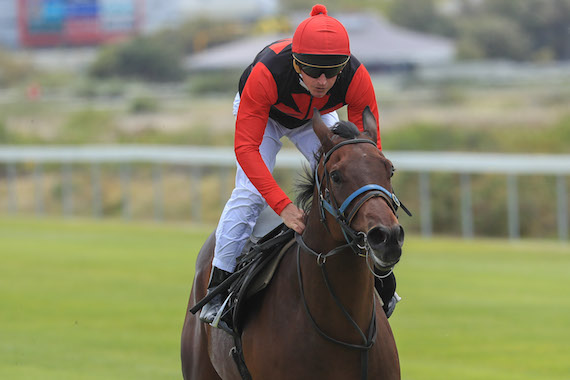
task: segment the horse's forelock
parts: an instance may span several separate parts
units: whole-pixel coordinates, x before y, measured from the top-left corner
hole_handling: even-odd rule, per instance
[[[312,204],[313,191],[315,184],[314,168],[310,168],[305,165],[303,175],[296,185],[297,191],[297,195],[296,202],[299,207],[307,212],[309,211]],[[353,122],[346,121],[338,121],[331,129],[332,133],[344,139],[356,139],[361,133]],[[315,162],[319,162],[322,156],[326,153],[320,149],[315,155]]]

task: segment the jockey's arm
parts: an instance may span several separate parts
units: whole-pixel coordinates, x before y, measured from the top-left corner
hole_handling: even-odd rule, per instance
[[[277,87],[269,70],[262,64],[257,64],[253,69],[242,92],[236,123],[234,147],[237,160],[248,178],[264,198],[268,204],[278,215],[282,214],[285,207],[293,203],[277,183],[262,159],[259,149],[262,142],[269,115],[270,108],[277,100]],[[289,214],[299,214],[286,212],[286,218],[291,219]]]

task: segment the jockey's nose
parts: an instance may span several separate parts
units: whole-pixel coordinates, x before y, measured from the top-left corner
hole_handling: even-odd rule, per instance
[[[325,85],[327,81],[327,79],[324,73],[322,73],[317,79],[319,84],[321,85]]]

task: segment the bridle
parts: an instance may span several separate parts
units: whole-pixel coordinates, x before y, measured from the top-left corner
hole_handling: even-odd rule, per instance
[[[321,222],[329,232],[327,224],[325,211],[332,215],[341,227],[344,236],[347,244],[339,246],[324,254],[315,251],[306,245],[301,235],[296,233],[295,237],[298,244],[297,255],[297,266],[298,280],[302,299],[305,310],[315,330],[324,338],[334,343],[348,348],[361,350],[361,379],[367,379],[368,369],[368,352],[375,342],[377,329],[375,316],[376,312],[376,304],[374,298],[372,314],[368,329],[368,335],[363,332],[340,301],[333,289],[328,278],[325,267],[327,258],[344,251],[349,246],[355,253],[368,259],[370,250],[365,232],[356,232],[350,225],[356,214],[366,201],[381,196],[386,202],[395,216],[399,206],[411,217],[409,210],[401,203],[393,192],[378,184],[368,184],[361,187],[348,196],[339,207],[330,187],[330,174],[326,165],[335,151],[346,145],[363,143],[377,145],[374,141],[362,138],[342,141],[329,150],[322,159],[323,174],[319,179],[318,172],[319,164],[316,165],[314,175],[316,188],[319,194],[319,210]],[[364,344],[356,344],[340,341],[330,336],[320,329],[310,311],[305,297],[301,269],[300,257],[301,247],[306,252],[317,257],[317,263],[321,269],[325,284],[334,301],[363,340]],[[365,194],[353,206],[347,216],[346,211],[361,194]],[[372,273],[376,276],[373,270],[368,266]]]
[[[357,232],[349,226],[353,219],[364,203],[373,198],[380,197],[384,199],[394,214],[395,215],[400,206],[409,215],[411,215],[409,211],[399,200],[393,192],[378,184],[368,184],[361,187],[355,191],[345,199],[339,207],[334,195],[330,189],[330,174],[326,165],[333,153],[343,146],[351,144],[359,144],[364,143],[378,146],[374,141],[367,139],[352,139],[343,141],[333,147],[324,156],[322,161],[323,173],[319,179],[318,171],[319,165],[316,165],[314,174],[316,186],[319,193],[319,207],[321,223],[327,228],[325,211],[332,215],[340,226],[348,246],[357,254],[364,255],[368,250],[368,244],[366,240],[366,234],[363,232]],[[359,200],[358,200],[347,215],[346,211],[356,198],[362,194],[366,194]]]

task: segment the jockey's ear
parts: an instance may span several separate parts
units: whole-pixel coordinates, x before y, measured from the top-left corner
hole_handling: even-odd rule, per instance
[[[362,116],[364,132],[366,134],[375,142],[377,141],[377,123],[375,118],[369,106],[366,106],[363,112]]]
[[[313,129],[315,133],[321,142],[321,144],[325,152],[328,152],[335,145],[332,141],[332,133],[323,121],[317,108],[313,108],[313,116],[312,121],[313,125]]]

